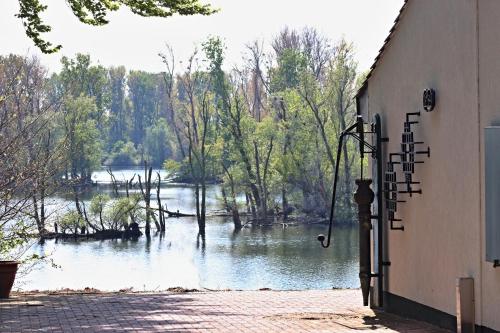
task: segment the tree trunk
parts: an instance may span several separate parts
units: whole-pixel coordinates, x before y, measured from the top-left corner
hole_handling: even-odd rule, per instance
[[[351,181],[351,172],[349,160],[348,149],[345,143],[342,148],[343,155],[344,173],[344,188],[343,199],[345,211],[345,216],[348,220],[352,217],[352,204]],[[341,130],[343,131],[346,129],[345,112],[344,110],[339,113],[340,119]],[[340,110],[343,110],[342,98],[340,101]],[[341,161],[337,161],[338,164]]]
[[[144,173],[145,179],[145,183],[143,186],[140,175],[139,178],[139,186],[145,202],[146,218],[145,234],[147,238],[150,238],[151,230],[151,225],[150,227],[151,219],[151,210],[150,206],[151,192],[151,183],[152,167],[148,167],[148,163],[144,160],[144,166],[145,168]],[[156,225],[157,223],[156,219],[155,221]],[[157,226],[158,230],[159,228],[158,224]]]
[[[162,205],[160,197],[161,179],[159,172],[156,174],[158,175],[157,192],[157,203],[159,210],[159,216],[160,232],[165,232],[165,224],[164,215],[161,208],[162,208]]]
[[[201,216],[199,228],[200,230],[200,235],[205,236],[206,215],[206,187],[205,182],[204,180],[201,186]]]
[[[236,197],[234,184],[234,180],[228,169],[223,165],[224,170],[227,175],[229,179],[231,192],[231,200],[230,211],[232,212],[232,216],[235,229],[238,230],[242,228],[241,220],[239,215],[238,208],[236,200]],[[247,198],[247,206],[248,204],[248,196]]]
[[[281,188],[282,204],[283,219],[287,221],[288,213],[288,203],[286,189],[286,185],[288,181],[287,177],[288,175],[288,171],[286,166],[283,171]],[[282,99],[280,105],[282,110],[284,127],[285,131],[285,135],[283,149],[283,158],[286,162],[287,158],[288,150],[290,143],[289,127],[287,121],[287,111]]]
[[[256,170],[257,183],[259,192],[261,195],[260,197],[261,199],[257,208],[258,208],[258,213],[259,217],[265,219],[267,214],[267,207],[266,196],[263,187],[261,174],[260,167],[260,158],[257,143],[254,139],[253,143],[254,147],[255,170]]]
[[[224,186],[221,186],[221,191],[223,199],[224,205],[224,210],[225,208],[226,212],[230,212],[231,210],[231,208],[228,202],[227,198],[227,194],[225,189]]]

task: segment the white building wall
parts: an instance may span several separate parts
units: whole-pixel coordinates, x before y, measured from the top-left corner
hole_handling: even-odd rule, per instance
[[[399,205],[397,216],[403,219],[404,231],[389,231],[389,259],[388,292],[455,316],[455,282],[457,277],[473,277],[475,282],[476,304],[476,323],[500,331],[500,271],[484,260],[484,227],[483,132],[482,128],[497,120],[500,125],[500,0],[410,0],[393,35],[369,80],[367,89],[361,97],[362,112],[370,119],[376,112],[382,116],[384,134],[391,140],[385,147],[387,152],[399,152],[405,114],[409,112],[422,111],[421,121],[415,130],[416,139],[422,139],[431,149],[431,157],[421,165],[416,165],[415,180],[420,181],[423,195],[401,195],[407,202]],[[437,93],[437,106],[433,112],[427,113],[422,110],[422,93],[425,88],[434,88]]]

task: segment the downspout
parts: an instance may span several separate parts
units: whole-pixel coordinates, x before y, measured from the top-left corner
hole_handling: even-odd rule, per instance
[[[382,142],[383,142],[380,116],[376,113],[375,118],[375,129],[377,141],[376,144],[376,157],[375,155],[377,174],[377,187],[376,191],[377,205],[377,213],[376,217],[377,221],[377,236],[378,244],[377,242],[378,265],[378,275],[377,284],[379,301],[378,299],[378,306],[382,308],[384,305],[384,292],[383,288],[384,282],[384,257],[385,259],[384,250],[384,236],[385,230],[384,230],[383,207],[384,202],[383,189],[383,163]]]
[[[476,23],[475,27],[476,43],[476,88],[477,110],[478,139],[479,165],[478,169],[479,177],[478,181],[479,187],[479,234],[479,282],[479,307],[479,315],[475,324],[482,326],[483,324],[483,312],[484,308],[483,295],[483,253],[484,245],[483,228],[485,228],[485,219],[482,196],[483,191],[482,180],[484,176],[482,171],[484,166],[482,162],[483,151],[481,145],[482,136],[481,117],[480,70],[480,9],[479,0],[476,0],[475,6],[476,14]]]

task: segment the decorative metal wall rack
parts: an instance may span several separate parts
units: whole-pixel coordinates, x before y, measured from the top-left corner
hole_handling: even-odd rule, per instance
[[[400,200],[398,194],[408,194],[410,198],[415,194],[422,194],[422,188],[415,189],[415,185],[420,185],[420,182],[414,180],[415,164],[423,164],[424,160],[417,160],[417,155],[426,155],[429,159],[430,155],[430,148],[423,150],[417,150],[416,147],[424,144],[424,141],[414,141],[414,134],[412,126],[419,124],[418,118],[422,114],[419,112],[414,112],[410,113],[406,113],[406,117],[403,128],[402,139],[400,146],[402,151],[389,154],[389,160],[387,163],[384,181],[384,187],[386,207],[388,212],[388,218],[391,230],[404,230],[404,226],[395,226],[395,222],[402,222],[402,219],[396,218],[398,203],[403,203],[407,201]],[[400,165],[404,176],[404,180],[398,182],[395,165]],[[399,185],[404,185],[403,189],[399,189]]]
[[[371,287],[371,279],[376,276],[377,280],[375,287],[377,291],[378,306],[383,308],[384,298],[384,266],[390,266],[390,262],[386,258],[384,244],[387,240],[385,236],[384,209],[384,203],[386,208],[391,230],[404,230],[401,219],[396,217],[398,209],[398,204],[406,202],[400,198],[400,194],[406,194],[411,197],[415,194],[421,194],[420,182],[414,180],[415,164],[420,164],[425,162],[416,158],[420,155],[430,156],[430,148],[420,150],[416,149],[425,143],[421,141],[415,141],[413,127],[419,123],[420,112],[407,113],[403,127],[403,131],[400,145],[401,151],[389,154],[385,172],[383,162],[383,144],[390,140],[382,135],[382,125],[380,116],[375,113],[369,131],[361,115],[360,99],[356,97],[357,121],[341,133],[338,143],[329,221],[328,232],[327,236],[320,234],[317,238],[323,248],[330,247],[334,217],[340,160],[343,146],[347,138],[351,137],[358,141],[361,160],[362,162],[365,154],[369,154],[373,160],[374,172],[376,179],[376,194],[370,188],[372,180],[363,178],[363,163],[361,163],[361,179],[356,180],[357,189],[354,198],[358,205],[360,265],[359,275],[363,297],[363,304],[367,305]],[[425,111],[429,112],[433,111],[436,103],[436,92],[432,89],[425,89],[423,96],[423,106]],[[376,225],[376,243],[377,267],[376,271],[372,273],[371,256],[371,233],[374,225]],[[395,169],[396,165],[401,167],[404,179],[398,181],[398,174]],[[376,214],[372,213],[372,202],[376,200]],[[365,139],[371,136],[371,144]],[[499,261],[495,261],[495,265],[500,265]],[[394,222],[400,222],[397,227]]]

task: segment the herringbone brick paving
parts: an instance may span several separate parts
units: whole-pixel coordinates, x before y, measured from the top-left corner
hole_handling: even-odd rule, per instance
[[[217,291],[182,293],[138,293],[50,294],[36,293],[16,294],[8,300],[0,300],[0,332],[4,333],[17,332],[196,332],[357,332],[361,331],[418,333],[422,332],[441,333],[447,332],[427,324],[368,309],[361,306],[361,295],[359,290],[329,290],[325,291]]]

